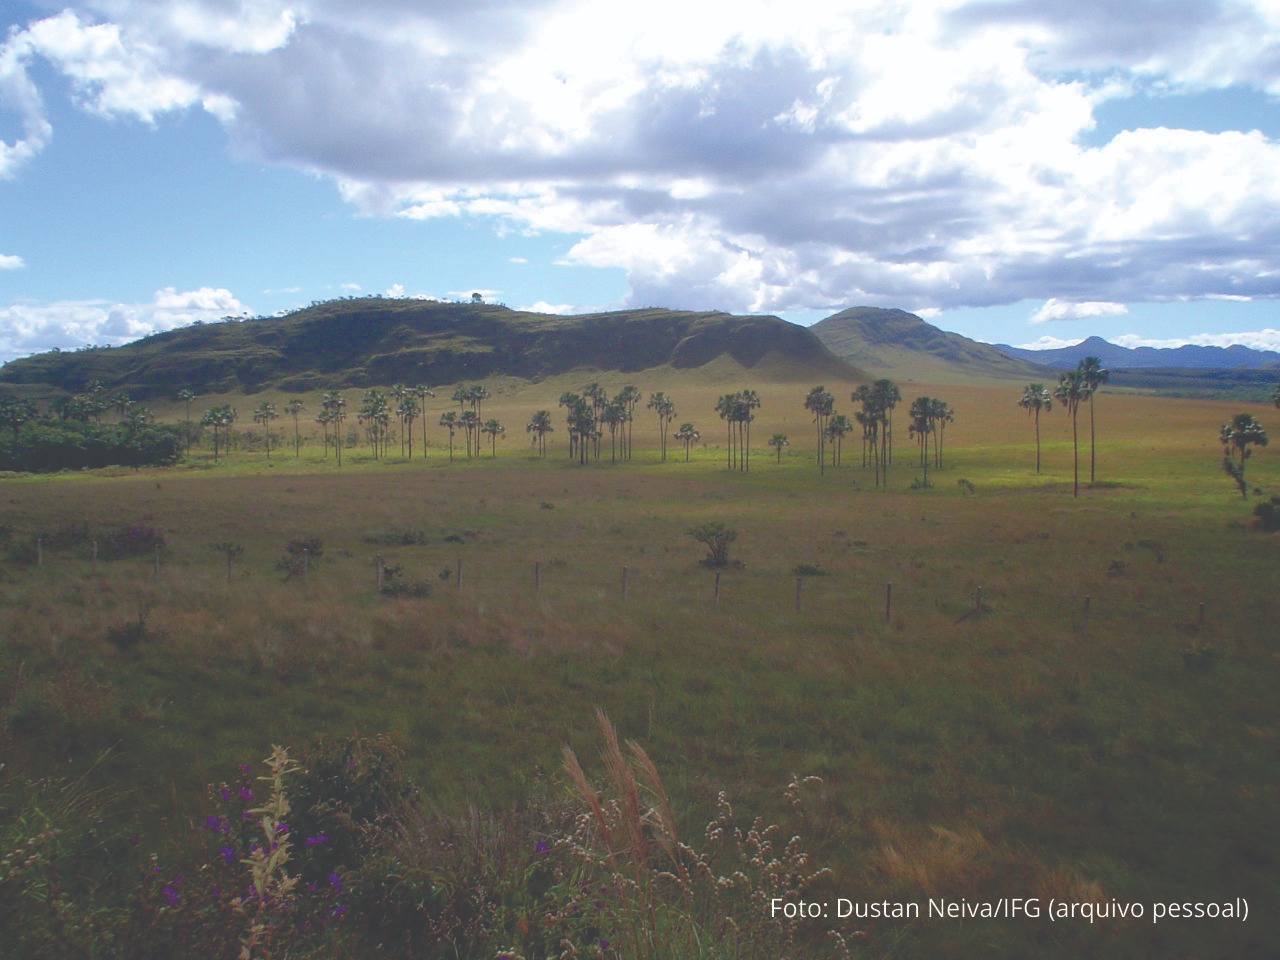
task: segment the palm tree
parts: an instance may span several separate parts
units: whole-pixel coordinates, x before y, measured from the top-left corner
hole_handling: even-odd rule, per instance
[[[1245,461],[1252,454],[1251,447],[1267,445],[1268,439],[1261,424],[1252,414],[1241,413],[1234,416],[1232,420],[1222,426],[1220,430],[1220,439],[1224,447],[1223,469],[1235,479],[1243,497],[1247,500],[1247,487],[1244,476]],[[1238,465],[1232,458],[1233,448],[1238,458]]]
[[[557,405],[566,408],[569,440],[568,449],[569,458],[573,459],[577,452],[577,445],[581,440],[575,427],[575,419],[574,412],[577,407],[585,402],[579,394],[567,391],[561,394]]]
[[[909,412],[909,436],[918,439],[920,446],[920,461],[924,473],[923,482],[926,488],[929,484],[927,473],[929,464],[928,437],[933,431],[934,425],[931,413],[934,401],[926,396],[920,396],[912,403]]]
[[[339,468],[342,462],[341,454],[342,450],[341,426],[346,417],[346,401],[337,390],[326,391],[322,396],[322,408],[328,415],[328,421],[333,425],[334,435],[334,446]]]
[[[202,425],[212,427],[214,434],[214,458],[216,463],[219,457],[219,445],[220,435],[226,431],[229,431],[236,418],[236,412],[230,405],[225,403],[208,409],[202,418]]]
[[[782,448],[788,446],[789,442],[787,436],[781,433],[775,433],[768,441],[769,446],[776,448],[777,454],[777,461],[780,465]]]
[[[458,419],[458,424],[463,430],[466,442],[468,459],[472,458],[474,449],[474,456],[479,457],[479,434],[481,426],[481,422],[477,413],[473,408],[464,411]]]
[[[892,463],[893,444],[892,439],[892,412],[902,397],[899,387],[891,379],[883,378],[873,382],[870,391],[875,399],[877,409],[881,418],[882,447],[881,451],[886,479],[888,466]]]
[[[196,399],[196,395],[192,390],[184,388],[178,392],[177,397],[178,401],[184,403],[185,407],[186,431],[185,438],[186,442],[185,446],[189,453],[192,432],[191,423],[191,404]]]
[[[632,459],[632,436],[634,417],[634,409],[642,398],[641,392],[633,385],[625,385],[615,397],[614,402],[620,404],[624,412],[623,427],[625,431],[625,436],[623,442],[623,458],[627,460]]]
[[[853,423],[845,414],[835,414],[829,419],[826,430],[826,437],[832,441],[833,447],[832,464],[836,467],[840,467],[843,437],[852,431]]]
[[[750,458],[750,428],[755,416],[754,411],[760,408],[762,404],[761,399],[756,391],[747,388],[738,394],[740,408],[739,413],[739,419],[743,427],[744,436],[742,446],[744,453],[744,470],[749,472]]]
[[[412,430],[413,422],[419,417],[421,410],[418,400],[412,391],[405,391],[400,398],[396,408],[397,415],[403,426],[401,433],[402,444],[407,440],[408,460],[412,460],[413,435]]]
[[[279,416],[275,404],[264,400],[255,409],[252,416],[255,423],[261,423],[264,427],[266,443],[267,459],[271,460],[271,445],[270,422]]]
[[[819,385],[812,388],[807,395],[804,402],[804,408],[811,413],[818,432],[820,473],[825,471],[825,444],[827,419],[832,415],[834,408],[834,397],[830,392],[826,391],[824,386]]]
[[[1080,362],[1078,368],[1089,390],[1090,416],[1090,484],[1094,483],[1096,474],[1096,453],[1094,411],[1095,406],[1094,397],[1099,387],[1107,382],[1109,378],[1109,371],[1102,367],[1100,359],[1096,357],[1085,357]]]
[[[505,428],[497,419],[491,418],[483,422],[479,430],[490,437],[491,445],[491,456],[496,459],[496,442],[498,437],[505,435]]]
[[[616,462],[618,434],[622,430],[622,442],[624,457],[626,448],[625,425],[627,417],[626,407],[617,397],[605,404],[600,416],[600,422],[608,428],[611,441],[611,462]]]
[[[534,435],[533,443],[538,446],[540,458],[545,458],[545,435],[550,432],[554,432],[549,411],[545,410],[539,410],[534,413],[526,427],[526,432]]]
[[[662,463],[666,461],[667,445],[666,433],[677,412],[673,401],[663,393],[659,391],[650,395],[647,407],[654,410],[659,419],[660,455]]]
[[[385,455],[390,419],[390,409],[386,395],[376,388],[372,388],[364,394],[357,420],[366,425],[367,433],[371,446],[374,459],[379,458],[379,450]]]
[[[300,457],[300,445],[299,416],[304,411],[305,406],[302,400],[295,398],[285,403],[285,412],[293,417],[295,428],[295,458]]]
[[[445,427],[448,431],[448,448],[449,462],[453,463],[453,443],[455,432],[459,424],[458,414],[453,411],[446,411],[440,415],[438,425]]]
[[[946,401],[939,399],[933,399],[930,410],[930,417],[934,425],[934,438],[935,466],[941,468],[942,462],[943,445],[946,425],[954,421],[955,412]]]
[[[422,383],[413,388],[413,392],[418,400],[420,413],[422,414],[423,444],[423,451],[425,457],[428,440],[427,442],[427,429],[426,406],[425,401],[427,397],[435,398],[435,393]]]
[[[1034,414],[1036,445],[1036,472],[1038,476],[1041,472],[1040,421],[1041,411],[1047,412],[1052,410],[1053,400],[1049,390],[1041,383],[1032,383],[1027,386],[1017,403],[1026,409],[1029,415]]]
[[[1079,476],[1078,453],[1078,412],[1081,403],[1089,397],[1089,389],[1082,372],[1078,369],[1061,375],[1053,396],[1064,406],[1071,417],[1073,440],[1073,496],[1078,497]]]
[[[690,457],[690,447],[701,438],[693,423],[685,423],[674,433],[674,439],[684,443],[686,452],[686,462],[688,462]]]

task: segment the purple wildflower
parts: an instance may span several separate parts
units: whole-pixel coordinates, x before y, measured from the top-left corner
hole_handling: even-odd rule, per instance
[[[340,893],[343,889],[341,877],[337,872],[332,872],[328,874],[328,879],[331,887],[333,888],[335,892]]]
[[[229,863],[233,862],[235,855],[235,851],[229,846],[225,846],[220,847],[219,852],[224,862]]]
[[[539,854],[545,853],[550,850],[550,845],[543,841],[538,841],[535,845],[535,852]]]
[[[253,800],[253,791],[247,786],[241,786],[237,792],[238,797],[243,801],[248,802]]]
[[[316,835],[307,837],[305,843],[308,847],[320,845],[327,842],[329,838],[323,832]]]
[[[177,891],[176,887],[172,884],[166,884],[162,891],[170,906],[176,906],[180,900],[180,896]]]

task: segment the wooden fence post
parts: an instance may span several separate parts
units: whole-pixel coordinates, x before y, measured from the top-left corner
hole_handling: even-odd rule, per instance
[[[535,563],[535,567],[534,571],[535,577],[535,593],[540,593],[541,585],[541,564],[540,561]]]
[[[157,544],[154,549],[154,560],[153,577],[158,579],[160,572],[160,553],[161,549],[159,545]]]
[[[456,581],[455,586],[456,590],[460,591],[462,586],[463,562],[461,558],[456,559]]]
[[[886,583],[885,606],[885,619],[886,623],[891,623],[892,598],[892,583]]]
[[[383,578],[384,574],[383,565],[383,558],[381,554],[377,554],[375,558],[375,580],[377,592],[381,593],[383,585]]]
[[[91,542],[91,560],[93,568],[96,570],[98,562],[98,542],[96,539]]]
[[[801,602],[802,578],[797,576],[795,584],[795,602],[794,604],[796,612],[800,612],[801,608]]]
[[[623,566],[621,576],[621,599],[625,601],[627,599],[628,585],[628,567]]]
[[[37,566],[38,568],[43,566],[43,540],[40,538],[36,538],[36,554]]]
[[[302,573],[303,581],[306,582],[309,574],[309,549],[303,546],[302,551]]]
[[[718,605],[720,601],[720,587],[721,575],[720,571],[716,571],[714,581],[714,602]]]

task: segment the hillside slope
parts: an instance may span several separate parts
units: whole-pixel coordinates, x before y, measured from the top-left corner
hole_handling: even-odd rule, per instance
[[[810,330],[773,317],[647,309],[564,317],[521,312],[489,304],[362,298],[326,302],[284,316],[192,326],[157,334],[125,346],[48,353],[9,362],[0,368],[0,384],[42,385],[55,390],[76,391],[93,379],[140,399],[172,395],[184,387],[203,394],[272,389],[297,392],[407,383],[448,384],[502,375],[536,380],[582,368],[630,373],[661,366],[691,370],[727,358],[762,379],[854,379],[863,375],[834,356]]]
[[[999,378],[1044,378],[1046,371],[1027,361],[1010,357],[994,347],[935,327],[918,316],[902,310],[855,306],[829,317],[811,327],[816,336],[837,356],[849,363],[878,375],[899,379],[935,380],[939,381]]]

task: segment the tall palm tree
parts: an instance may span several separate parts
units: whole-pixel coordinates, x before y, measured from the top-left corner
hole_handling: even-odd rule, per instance
[[[196,398],[196,394],[190,389],[185,388],[180,390],[177,395],[177,399],[185,405],[186,434],[185,435],[185,449],[189,453],[192,432],[191,423],[191,405]]]
[[[346,402],[338,390],[329,390],[322,395],[322,409],[329,414],[328,419],[332,425],[334,432],[334,446],[339,468],[342,462],[342,445],[341,426],[346,417]]]
[[[886,478],[888,466],[892,463],[893,444],[892,439],[892,412],[902,397],[900,389],[891,379],[883,378],[874,382],[870,388],[881,418],[882,456]]]
[[[1078,412],[1081,403],[1089,398],[1089,388],[1082,372],[1078,369],[1061,375],[1053,395],[1066,409],[1071,418],[1073,441],[1073,496],[1078,497],[1079,478],[1078,449]]]
[[[625,385],[613,400],[622,406],[624,413],[623,429],[626,431],[623,443],[623,458],[627,460],[632,459],[632,435],[635,409],[642,397],[641,391],[633,385]]]
[[[817,429],[819,445],[819,456],[820,472],[825,472],[825,445],[827,420],[834,412],[834,397],[822,384],[812,388],[805,397],[804,408],[811,413]]]
[[[427,440],[427,427],[426,406],[425,401],[427,397],[435,398],[435,394],[426,384],[419,384],[413,388],[413,392],[418,400],[420,413],[422,414],[422,427],[423,433],[422,437],[423,455],[426,456]]]
[[[1052,410],[1053,400],[1050,391],[1041,383],[1030,383],[1024,390],[1022,396],[1018,399],[1018,404],[1026,409],[1029,415],[1034,415],[1036,443],[1036,472],[1038,476],[1041,471],[1040,416],[1042,411],[1047,412]]]
[[[928,439],[934,428],[934,423],[931,413],[933,402],[932,398],[921,396],[912,403],[909,410],[909,436],[918,440],[920,447],[920,462],[924,473],[923,480],[925,486],[929,486],[928,475],[929,458]]]
[[[397,415],[402,425],[401,438],[403,443],[407,440],[408,460],[412,461],[413,449],[413,422],[419,417],[421,410],[418,400],[412,391],[405,391],[400,398],[396,408]]]
[[[665,463],[667,451],[667,431],[676,413],[675,402],[660,391],[650,395],[647,407],[654,410],[659,419],[660,455],[661,461]]]
[[[1109,371],[1102,367],[1099,357],[1085,357],[1080,361],[1078,369],[1089,391],[1090,429],[1090,484],[1094,483],[1096,476],[1096,462],[1095,419],[1094,415],[1095,403],[1094,398],[1099,387],[1107,382],[1109,378]]]
[[[832,465],[838,468],[841,464],[841,459],[843,438],[853,430],[853,423],[845,414],[835,414],[829,419],[826,430],[826,436],[831,440],[833,448],[832,455]]]
[[[459,425],[459,419],[458,414],[454,411],[450,410],[445,412],[440,415],[438,423],[447,429],[448,433],[448,450],[449,462],[453,463],[453,444],[455,432]]]
[[[1243,497],[1247,499],[1247,487],[1244,476],[1245,461],[1251,454],[1251,447],[1268,445],[1268,439],[1261,424],[1252,414],[1240,413],[1220,428],[1220,439],[1224,447],[1224,470],[1235,479]],[[1233,448],[1238,458],[1238,465],[1232,458]]]
[[[295,458],[300,457],[300,445],[299,416],[305,410],[305,405],[301,399],[295,398],[286,402],[284,409],[286,413],[292,416],[295,427]]]
[[[262,424],[264,428],[267,454],[267,459],[271,460],[271,442],[270,423],[279,416],[275,404],[264,400],[255,409],[252,415],[254,422]]]
[[[481,422],[475,409],[469,409],[464,411],[458,419],[458,424],[463,430],[466,441],[468,459],[472,458],[474,450],[474,456],[479,457],[479,451],[480,433]]]
[[[532,416],[526,427],[526,432],[534,435],[533,442],[538,446],[540,458],[545,458],[546,451],[545,440],[545,435],[554,430],[551,420],[551,414],[546,410],[538,410]]]

